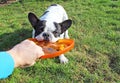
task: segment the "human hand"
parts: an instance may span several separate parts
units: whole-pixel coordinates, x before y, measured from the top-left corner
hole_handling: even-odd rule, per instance
[[[44,52],[43,52],[41,47],[35,44],[34,42],[27,39],[28,40],[25,40],[20,43],[16,45],[11,49],[8,51],[7,51],[10,55],[11,53],[11,55],[13,58],[15,63],[15,67],[26,67],[31,66],[35,63],[36,59],[40,58],[43,54],[44,56]]]

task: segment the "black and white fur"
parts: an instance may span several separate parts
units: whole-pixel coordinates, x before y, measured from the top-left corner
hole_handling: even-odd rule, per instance
[[[45,12],[40,18],[41,19],[37,18],[37,16],[35,14],[31,13],[28,14],[28,18],[30,22],[33,27],[33,33],[32,37],[35,38],[40,41],[44,40],[52,42],[56,42],[58,39],[69,38],[68,33],[68,28],[71,26],[72,22],[70,19],[69,20],[66,12],[62,6],[57,4],[52,4],[54,5],[49,6],[47,10]],[[68,59],[63,55],[65,54],[61,54],[59,57],[61,63],[67,63],[68,61]]]

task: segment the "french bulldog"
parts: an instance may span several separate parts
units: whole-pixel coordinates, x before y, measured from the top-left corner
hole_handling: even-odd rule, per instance
[[[68,31],[68,27],[69,29],[72,23],[72,20],[68,19],[68,16],[65,10],[61,5],[57,4],[52,4],[52,5],[48,7],[48,8],[39,19],[35,14],[30,12],[28,15],[28,18],[33,28],[33,30],[32,37],[37,39],[39,41],[43,41],[43,40],[51,42],[56,42],[57,40],[67,38],[67,39],[69,38]],[[63,55],[65,54],[61,54],[59,57],[60,61],[60,63],[67,63],[68,61],[68,59]]]

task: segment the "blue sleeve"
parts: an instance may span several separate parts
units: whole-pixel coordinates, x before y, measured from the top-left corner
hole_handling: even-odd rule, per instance
[[[12,57],[11,55],[10,57],[10,54],[4,51],[2,52],[0,52],[0,79],[2,79],[6,78],[10,75],[11,75],[14,69],[14,61]]]

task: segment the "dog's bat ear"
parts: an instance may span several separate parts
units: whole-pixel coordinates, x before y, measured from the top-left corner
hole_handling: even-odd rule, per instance
[[[60,22],[61,29],[61,33],[65,32],[69,27],[70,29],[71,23],[72,25],[72,20],[68,19],[69,20],[66,20],[61,23]]]
[[[28,12],[28,18],[32,26],[35,27],[35,26],[39,20],[35,14],[30,12],[29,14]]]

